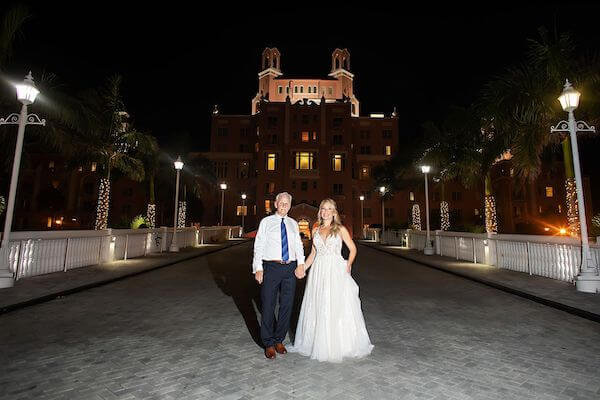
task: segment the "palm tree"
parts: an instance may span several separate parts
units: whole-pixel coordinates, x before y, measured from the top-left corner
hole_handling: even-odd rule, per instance
[[[15,4],[6,10],[2,16],[0,16],[0,71],[4,70],[11,59],[13,54],[13,49],[16,39],[25,23],[31,16],[29,12],[28,7],[22,4]]]
[[[493,125],[487,123],[477,113],[475,108],[450,107],[448,114],[442,123],[440,128],[431,122],[425,123],[423,127],[428,139],[428,146],[420,161],[430,164],[436,169],[441,186],[442,196],[440,206],[440,211],[445,214],[448,212],[448,205],[445,199],[444,183],[459,178],[462,185],[469,188],[482,183],[485,189],[486,228],[488,232],[497,232],[497,226],[495,220],[495,201],[491,185],[490,170],[498,155],[502,154],[504,139],[493,129]],[[446,215],[441,215],[442,225],[450,226],[443,223],[449,219]]]
[[[133,129],[128,120],[129,116],[125,110],[125,106],[121,93],[122,78],[118,74],[110,77],[100,89],[91,91],[84,96],[85,112],[81,124],[77,146],[77,162],[93,161],[98,163],[104,171],[104,177],[100,177],[95,229],[106,229],[108,225],[108,219],[111,177],[111,172],[114,167],[130,179],[137,181],[143,181],[145,174],[144,167],[140,154],[146,154],[157,150],[156,140],[151,136]]]
[[[568,188],[574,185],[574,174],[571,159],[571,147],[568,135],[561,137],[551,135],[549,127],[562,119],[562,113],[556,100],[566,77],[571,77],[580,88],[588,88],[599,83],[597,57],[577,58],[574,53],[575,46],[569,34],[565,33],[550,39],[546,30],[539,28],[540,39],[528,39],[529,47],[526,54],[526,63],[509,68],[502,74],[496,77],[485,86],[479,106],[481,113],[493,121],[495,130],[508,139],[512,161],[518,176],[525,181],[531,182],[540,174],[542,162],[542,153],[547,146],[562,143],[567,192],[567,212],[572,232],[578,230],[578,223],[576,213],[576,195]],[[533,185],[526,185],[529,189],[529,207],[531,216],[537,212],[535,201],[536,194]],[[591,97],[592,102],[599,99]]]

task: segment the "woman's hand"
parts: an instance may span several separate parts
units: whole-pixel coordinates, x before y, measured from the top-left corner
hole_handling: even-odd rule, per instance
[[[349,274],[351,274],[352,264],[353,263],[348,262],[346,266],[346,272]]]

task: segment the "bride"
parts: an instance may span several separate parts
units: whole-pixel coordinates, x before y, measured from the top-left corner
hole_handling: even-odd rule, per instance
[[[370,354],[374,346],[371,344],[362,312],[358,286],[351,276],[352,264],[358,251],[347,230],[340,222],[335,201],[331,199],[324,199],[320,205],[318,215],[318,226],[313,231],[313,243],[311,252],[305,263],[305,269],[313,267],[307,281],[296,332],[294,345],[288,350],[322,361],[341,362],[344,357],[362,357]],[[342,240],[349,247],[350,255],[347,261],[341,256]],[[296,271],[298,279],[305,277],[305,271],[300,269]]]

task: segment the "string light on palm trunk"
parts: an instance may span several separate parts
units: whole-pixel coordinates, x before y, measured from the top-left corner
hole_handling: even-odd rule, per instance
[[[184,228],[186,225],[186,201],[181,201],[179,202],[178,223],[178,228]]]
[[[102,230],[107,229],[108,215],[109,207],[110,185],[109,179],[105,178],[101,178],[99,185],[99,192],[98,197],[97,212],[95,224],[95,230]]]
[[[491,233],[497,233],[498,229],[497,225],[496,204],[494,195],[487,195],[485,198],[485,212],[486,228],[486,232]]]
[[[412,208],[412,228],[416,230],[421,230],[420,208],[418,204],[414,204]]]
[[[577,200],[576,183],[574,178],[568,178],[565,183],[567,212],[567,220],[569,228],[570,234],[577,237],[580,233],[580,227],[578,215],[579,214]]]
[[[447,202],[443,200],[440,204],[441,229],[441,230],[446,231],[450,230],[449,210],[449,206]]]
[[[147,217],[146,217],[148,225],[148,228],[153,229],[155,228],[156,214],[156,205],[154,204],[148,204],[147,209]]]

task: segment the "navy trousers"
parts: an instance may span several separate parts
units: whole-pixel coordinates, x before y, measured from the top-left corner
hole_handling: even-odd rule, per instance
[[[263,281],[261,289],[262,312],[261,321],[261,338],[265,347],[273,346],[277,343],[282,343],[289,329],[296,284],[296,277],[294,273],[297,265],[296,260],[286,265],[271,262],[263,261]],[[279,295],[279,314],[276,322],[275,320],[275,309],[278,293]]]

